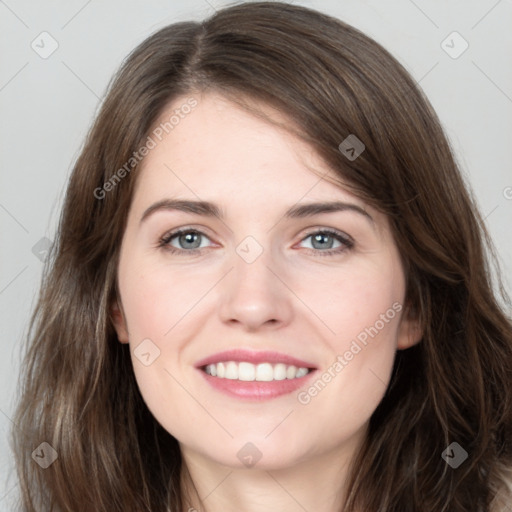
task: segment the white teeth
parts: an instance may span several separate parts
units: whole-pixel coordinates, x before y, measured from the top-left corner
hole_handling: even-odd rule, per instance
[[[297,370],[296,377],[297,378],[302,377],[306,375],[309,371],[307,368],[300,368]]]
[[[282,380],[286,379],[287,375],[287,370],[286,365],[285,365],[281,363],[275,365],[274,370],[274,380]]]
[[[262,381],[270,381],[274,380],[274,371],[272,365],[269,363],[261,363],[256,366],[256,376],[255,380]]]
[[[238,379],[238,366],[235,362],[231,361],[227,363],[226,367],[225,378],[229,379],[234,380]]]
[[[239,362],[230,361],[211,364],[205,367],[205,372],[210,375],[216,377],[244,381],[264,381],[281,380],[299,378],[303,377],[309,373],[308,368],[302,367],[298,368],[293,365],[287,365],[280,363],[273,365],[269,363],[261,363],[257,365],[247,362]]]
[[[256,377],[256,369],[254,365],[246,362],[240,362],[238,366],[238,379],[244,381],[254,381]],[[216,365],[211,365],[214,366]]]

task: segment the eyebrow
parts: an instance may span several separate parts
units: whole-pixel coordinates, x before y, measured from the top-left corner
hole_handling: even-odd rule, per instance
[[[220,219],[225,219],[222,210],[214,203],[206,201],[167,199],[162,199],[149,206],[144,212],[140,220],[140,224],[157,211],[169,211],[176,210],[203,216],[212,217],[216,217]],[[366,218],[374,228],[374,220],[368,212],[356,204],[339,201],[332,201],[330,202],[319,202],[295,205],[288,209],[283,216],[286,218],[303,218],[321,214],[346,211],[352,211],[360,214]]]

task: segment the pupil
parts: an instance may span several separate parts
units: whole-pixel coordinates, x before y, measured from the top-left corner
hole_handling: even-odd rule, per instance
[[[331,236],[327,234],[318,234],[314,236],[313,245],[315,248],[324,248],[328,245],[326,244],[320,244],[320,246],[318,247],[315,246],[315,243],[318,242],[326,242],[324,241]]]
[[[185,234],[180,237],[180,241],[183,245],[187,246],[188,243],[194,244],[194,237],[195,239],[195,245],[192,247],[188,246],[188,248],[195,248],[199,247],[200,243],[199,245],[197,242],[199,238],[198,233],[188,233],[186,234]]]

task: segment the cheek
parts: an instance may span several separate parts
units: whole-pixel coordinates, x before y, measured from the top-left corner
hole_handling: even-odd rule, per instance
[[[132,259],[130,267],[126,267],[125,279],[121,281],[121,294],[128,325],[131,356],[135,378],[144,401],[154,417],[161,421],[170,435],[179,435],[183,426],[168,412],[173,410],[173,404],[180,403],[180,414],[185,418],[191,418],[198,414],[194,404],[182,385],[183,375],[177,370],[182,364],[182,350],[188,341],[186,336],[178,336],[186,322],[190,309],[204,293],[205,284],[197,283],[194,278],[184,281],[174,272],[146,265],[142,271],[131,271],[137,267]]]
[[[123,305],[128,321],[130,335],[134,342],[138,339],[149,338],[163,341],[170,332],[191,310],[198,301],[211,287],[212,279],[209,279],[207,273],[190,272],[184,280],[182,272],[160,265],[152,266],[145,264],[144,270],[131,272],[127,266],[126,278],[121,293],[123,300]],[[138,268],[144,268],[140,264]],[[131,267],[137,268],[136,264]]]
[[[339,274],[325,283],[324,293],[309,293],[310,307],[316,311],[332,332],[324,337],[325,349],[330,355],[316,381],[298,397],[307,410],[316,410],[315,418],[306,421],[322,421],[336,428],[340,425],[353,426],[369,418],[383,397],[389,382],[396,350],[396,344],[404,294],[404,277],[399,267],[393,265],[393,260],[386,262],[379,265],[362,265],[358,268],[352,267],[350,273]]]
[[[161,419],[167,418],[167,411],[170,403],[178,401],[184,417],[194,417],[197,412],[189,396],[180,384],[184,380],[180,369],[185,363],[183,359],[183,350],[198,329],[197,322],[192,321],[194,309],[199,299],[207,293],[215,281],[209,272],[189,272],[184,280],[183,270],[180,271],[146,261],[139,264],[135,258],[126,261],[124,266],[120,266],[120,290],[129,332],[130,349],[135,376],[141,393],[147,406],[156,418]],[[165,421],[166,429],[174,435],[173,429],[177,421]]]
[[[390,338],[397,329],[397,322],[391,322],[397,315],[397,307],[393,308],[394,303],[401,304],[404,294],[404,275],[389,262],[383,261],[381,265],[370,264],[353,266],[346,271],[325,273],[307,281],[300,295],[309,306],[330,330],[329,343],[336,351],[346,349],[348,344],[360,334],[377,323],[380,338]],[[384,315],[384,323],[380,318]]]

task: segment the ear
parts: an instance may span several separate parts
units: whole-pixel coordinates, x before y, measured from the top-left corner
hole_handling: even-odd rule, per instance
[[[397,349],[402,350],[406,349],[420,342],[423,336],[423,329],[417,313],[408,307],[405,310],[401,318],[397,339]]]
[[[115,300],[111,307],[110,312],[113,324],[117,333],[118,338],[119,342],[124,343],[128,343],[129,339],[127,327],[124,313],[119,305],[117,300]]]

